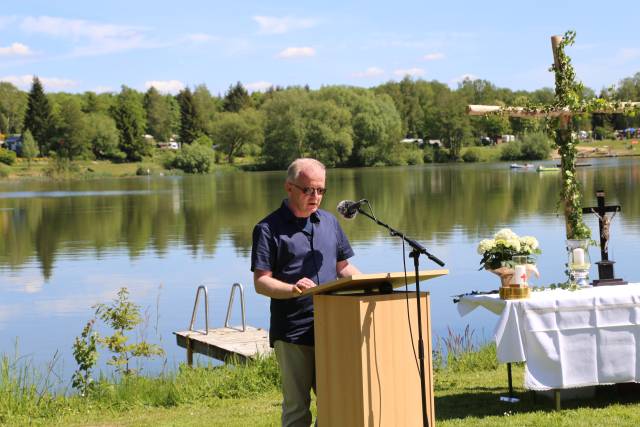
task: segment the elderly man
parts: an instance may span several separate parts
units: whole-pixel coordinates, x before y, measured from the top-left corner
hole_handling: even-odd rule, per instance
[[[312,296],[299,296],[304,290],[338,278],[360,273],[348,260],[354,253],[336,218],[329,213],[319,208],[326,190],[325,183],[326,172],[323,164],[315,159],[301,157],[290,164],[284,186],[287,196],[280,207],[258,223],[254,228],[251,267],[254,274],[254,284],[257,292],[271,298],[270,309],[270,344],[274,349],[281,371],[283,396],[282,411],[282,426],[310,426],[312,417],[310,411],[311,389],[315,389],[315,364]]]

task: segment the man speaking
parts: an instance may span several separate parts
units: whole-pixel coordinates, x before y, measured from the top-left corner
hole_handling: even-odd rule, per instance
[[[282,409],[282,425],[286,427],[310,426],[312,418],[310,410],[311,389],[315,389],[315,367],[313,313],[312,296],[299,297],[303,290],[343,277],[360,274],[359,270],[347,260],[355,255],[335,216],[319,208],[326,189],[325,184],[326,170],[322,163],[312,158],[301,158],[292,162],[288,169],[284,186],[287,196],[280,207],[258,223],[254,228],[251,264],[256,292],[271,298],[270,307],[270,344],[274,349],[281,373],[283,398]]]

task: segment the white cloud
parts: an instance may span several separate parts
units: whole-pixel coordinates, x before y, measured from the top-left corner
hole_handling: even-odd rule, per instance
[[[280,52],[277,56],[279,58],[285,58],[310,57],[315,56],[315,49],[310,47],[288,47]]]
[[[79,83],[73,80],[54,77],[38,77],[46,90],[52,91],[70,88],[75,86]],[[28,89],[31,87],[33,79],[33,75],[21,75],[19,76],[13,75],[0,77],[0,81],[9,82],[22,89]]]
[[[29,47],[21,43],[13,43],[9,46],[5,47],[0,47],[0,56],[10,56],[14,55],[19,56],[27,56],[33,53]]]
[[[82,20],[77,20],[45,16],[27,17],[22,20],[21,29],[29,33],[42,34],[59,38],[69,39],[75,42],[84,43],[81,46],[77,46],[73,52],[74,55],[96,55],[146,47],[156,47],[146,39],[144,29],[138,27],[99,23]]]
[[[403,77],[407,76],[416,77],[424,76],[425,74],[425,70],[421,68],[413,67],[415,68],[403,69],[398,69],[394,70],[394,74],[399,77]]]
[[[197,43],[205,43],[219,40],[219,38],[205,33],[191,33],[193,34],[188,34],[183,38],[187,41]]]
[[[44,278],[39,274],[26,274],[24,275],[5,278],[8,285],[8,289],[29,294],[39,293],[43,289],[44,285]]]
[[[444,59],[445,55],[444,54],[439,52],[434,52],[436,53],[431,53],[424,56],[423,59],[426,61],[432,61]]]
[[[264,81],[257,81],[259,82],[254,82],[246,84],[245,87],[248,91],[253,92],[263,92],[274,86],[272,83]]]
[[[479,77],[472,74],[464,74],[460,76],[451,80],[450,83],[453,84],[457,84],[461,83],[466,80],[471,80],[471,81],[479,79]]]
[[[93,89],[93,91],[96,93],[104,93],[115,92],[114,88],[107,86],[98,86]]]
[[[5,27],[6,26],[7,26],[14,22],[16,18],[15,16],[0,16],[0,29]]]
[[[316,25],[316,21],[312,19],[290,17],[254,16],[253,19],[260,27],[260,33],[265,34],[283,34],[293,30],[305,29],[313,27]]]
[[[145,88],[148,89],[151,87],[155,87],[159,92],[164,93],[168,93],[175,94],[184,89],[185,85],[181,82],[177,80],[167,80],[165,81],[149,81],[145,82]]]
[[[370,67],[365,70],[366,71],[360,72],[356,72],[352,74],[353,77],[358,78],[368,78],[380,76],[384,74],[384,70],[378,67]]]
[[[623,48],[618,50],[617,57],[623,62],[624,62],[636,59],[640,57],[640,49],[638,48]]]

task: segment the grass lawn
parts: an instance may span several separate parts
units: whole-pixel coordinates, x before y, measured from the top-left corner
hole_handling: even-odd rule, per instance
[[[228,366],[189,369],[183,367],[177,373],[161,378],[138,378],[125,382],[105,382],[86,397],[72,396],[51,396],[30,390],[23,378],[18,382],[8,371],[0,372],[0,425],[83,426],[278,426],[280,422],[280,400],[277,366],[273,357],[248,366]],[[513,365],[515,396],[521,399],[518,403],[501,402],[498,397],[507,395],[507,376],[506,367],[495,362],[495,346],[485,346],[479,350],[465,353],[448,361],[448,367],[436,369],[434,393],[437,424],[441,426],[635,426],[640,425],[640,388],[636,388],[629,393],[620,392],[616,386],[604,386],[597,389],[594,397],[577,400],[563,399],[561,411],[555,411],[553,399],[541,396],[534,398],[532,393],[522,388],[524,367]],[[315,402],[312,409],[315,414]]]

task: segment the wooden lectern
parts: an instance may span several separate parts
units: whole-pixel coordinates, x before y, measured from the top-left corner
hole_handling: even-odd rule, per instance
[[[417,304],[415,292],[393,292],[394,288],[405,285],[405,273],[382,273],[378,274],[362,274],[340,279],[305,291],[304,295],[314,295],[316,373],[318,421],[321,426],[422,426],[421,388],[418,364],[418,343]],[[428,293],[421,293],[421,305],[424,340],[427,411],[430,427],[435,423],[433,394],[432,349]],[[448,274],[448,270],[430,270],[419,273],[419,282]],[[409,284],[415,283],[415,276],[411,274],[406,277]]]

